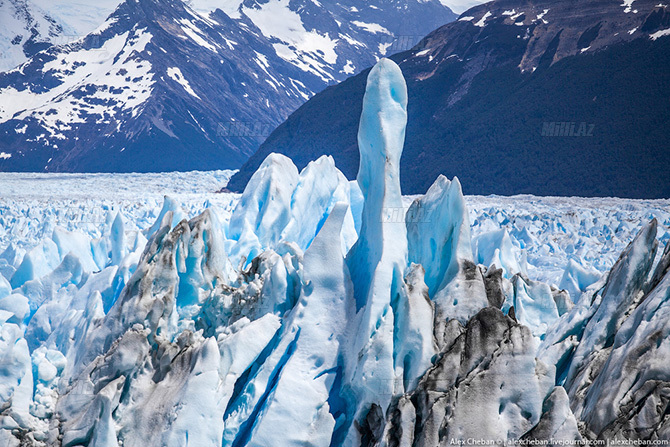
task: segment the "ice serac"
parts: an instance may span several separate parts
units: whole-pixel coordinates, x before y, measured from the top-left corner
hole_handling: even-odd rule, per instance
[[[63,259],[67,254],[72,253],[78,257],[83,267],[86,271],[95,271],[105,267],[105,265],[100,266],[95,261],[90,239],[89,237],[82,233],[68,231],[60,227],[56,227],[53,232],[52,239],[58,248],[60,259]],[[113,264],[118,264],[121,260],[114,256]]]
[[[232,262],[249,261],[259,255],[264,248],[270,248],[279,242],[282,231],[290,220],[291,199],[299,178],[298,170],[290,159],[280,154],[270,154],[248,183],[231,217],[228,229],[227,238],[236,242],[230,254]]]
[[[80,334],[77,340],[78,348],[72,355],[78,368],[82,368],[96,357],[108,351],[116,340],[136,324],[148,329],[152,336],[172,340],[184,327],[194,329],[189,318],[198,312],[204,301],[212,295],[215,289],[227,283],[228,263],[223,245],[220,227],[214,214],[208,211],[188,222],[183,220],[171,231],[173,213],[169,211],[162,217],[162,224],[148,243],[136,270],[103,320],[97,325],[92,325],[90,332]]]
[[[254,427],[248,446],[264,446],[277,444],[277,427],[291,427],[283,434],[281,444],[287,446],[329,446],[336,421],[344,409],[336,406],[329,400],[334,383],[340,381],[341,369],[338,362],[341,352],[346,350],[346,333],[347,321],[354,313],[352,291],[349,274],[341,248],[342,229],[348,210],[347,203],[337,203],[304,257],[304,287],[298,302],[284,322],[284,337],[288,340],[285,358],[277,365],[279,381],[273,387],[262,411],[255,420],[249,420]]]
[[[494,265],[503,269],[504,276],[509,278],[513,275],[523,271],[517,259],[519,257],[518,250],[514,245],[506,229],[498,230],[481,234],[473,239],[472,243],[477,263],[490,267]]]
[[[25,255],[21,263],[11,278],[11,282],[12,288],[16,288],[20,287],[27,282],[45,276],[51,272],[58,266],[60,259],[57,246],[51,239],[46,239],[31,250]]]
[[[624,321],[639,304],[644,296],[644,288],[654,260],[658,244],[656,237],[658,224],[655,219],[650,224],[643,228],[619,259],[610,272],[604,287],[598,293],[600,302],[592,316],[586,324],[581,335],[578,346],[575,350],[567,374],[565,386],[571,399],[573,411],[577,417],[581,416],[583,398],[593,380],[599,373],[612,348],[615,336]]]
[[[559,285],[560,288],[568,291],[574,301],[580,297],[581,293],[585,292],[587,288],[598,280],[602,275],[596,270],[582,266],[576,259],[570,259],[565,269]]]
[[[110,237],[111,243],[111,261],[113,265],[119,265],[122,261],[125,255],[125,237],[123,217],[118,212],[112,224]]]
[[[360,434],[357,428],[373,405],[385,412],[395,388],[394,343],[394,315],[391,300],[404,287],[403,276],[407,262],[407,238],[405,226],[401,219],[388,219],[403,209],[403,204],[399,178],[399,166],[404,142],[407,117],[407,93],[405,81],[399,67],[389,59],[381,59],[369,73],[359,128],[358,141],[360,156],[360,163],[357,181],[364,198],[359,238],[347,256],[347,264],[350,269],[357,311],[354,334],[347,359],[345,393],[356,408],[348,430],[347,445],[360,445]]]
[[[469,217],[459,180],[449,181],[445,176],[439,176],[424,196],[416,199],[409,208],[406,217],[406,223],[408,235],[409,261],[423,265],[426,270],[426,283],[429,293],[435,304],[435,331],[439,345],[443,346],[442,335],[447,319],[455,318],[464,323],[481,309],[488,305],[485,283],[480,270],[476,265],[472,255]]]
[[[30,416],[29,409],[32,400],[33,382],[33,376],[30,352],[26,341],[23,337],[23,332],[18,324],[4,323],[0,325],[0,375],[3,379],[0,383],[0,405],[3,414],[0,418],[0,429],[9,429],[29,426],[29,420]]]
[[[289,159],[279,154],[270,154],[265,160],[261,168],[254,175],[232,214],[227,230],[230,259],[236,266],[241,263],[241,267],[246,267],[259,255],[268,256],[268,250],[277,250],[281,243],[294,244],[301,250],[307,250],[337,202],[350,202],[350,184],[344,176],[335,166],[332,157],[324,156],[310,163],[298,174],[297,169]],[[353,214],[349,209],[344,221],[342,245],[345,252],[349,250],[358,237]]]
[[[437,352],[437,345],[434,338],[433,328],[434,322],[434,308],[429,296],[428,288],[424,281],[425,272],[423,266],[416,264],[411,264],[404,278],[405,287],[401,287],[392,303],[396,320],[394,344],[395,344],[394,360],[396,368],[396,376],[403,378],[403,389],[408,391],[415,388],[419,379],[432,364],[433,357]]]
[[[262,353],[274,337],[280,325],[278,316],[268,314],[251,321],[241,315],[245,310],[232,311],[229,307],[245,305],[230,296],[237,293],[252,301],[245,288],[229,286],[231,269],[223,244],[222,226],[213,212],[207,210],[189,221],[183,220],[172,229],[173,212],[167,211],[147,245],[135,272],[108,313],[104,312],[102,298],[97,291],[93,292],[78,319],[65,322],[65,334],[75,333],[75,341],[61,347],[72,361],[58,374],[64,377],[57,406],[51,411],[59,416],[60,425],[52,437],[62,435],[63,445],[116,445],[118,439],[128,446],[222,445],[224,432],[223,417],[230,399],[237,393],[236,382]],[[49,341],[55,342],[63,338],[60,329],[50,335]]]
[[[171,213],[170,228],[174,228],[179,222],[188,217],[179,204],[174,198],[168,196],[164,196],[163,205],[155,221],[145,232],[148,239],[161,227],[164,217],[169,213]]]
[[[582,417],[590,435],[596,434],[605,438],[670,439],[670,427],[668,399],[670,395],[670,372],[667,361],[670,356],[670,275],[667,271],[667,266],[660,262],[650,284],[650,289],[641,302],[620,327],[614,338],[611,352],[598,377],[594,380],[585,397]],[[666,255],[670,252],[668,243]]]
[[[536,337],[543,338],[547,330],[559,317],[559,312],[557,304],[554,298],[554,292],[548,284],[537,281],[533,281],[521,274],[517,274],[512,279],[512,294],[508,300],[503,304],[503,310],[506,311],[510,308],[514,307],[515,316],[518,321],[530,328]]]
[[[0,276],[3,276],[7,280],[11,279],[22,260],[25,253],[24,249],[17,248],[14,244],[10,242],[4,251],[0,255]]]
[[[407,117],[407,92],[405,82],[399,67],[389,59],[382,59],[370,72],[364,97],[358,137],[360,160],[357,182],[364,198],[359,239],[348,255],[348,263],[352,272],[358,309],[368,304],[384,306],[384,299],[374,300],[375,295],[379,293],[383,284],[373,287],[375,272],[381,265],[386,272],[386,279],[390,281],[389,266],[397,266],[403,272],[407,256],[407,235],[402,220],[392,221],[389,217],[404,209],[399,179],[399,166],[404,142]]]
[[[341,202],[349,203],[350,185],[345,176],[337,169],[331,156],[323,156],[315,161],[309,163],[300,173],[295,189],[292,194],[289,221],[281,233],[281,240],[295,242],[301,249],[306,250],[321,228],[336,203]],[[355,241],[357,236],[351,211],[347,211],[344,223],[344,243],[345,253],[349,250]]]
[[[587,289],[575,306],[558,320],[549,331],[539,351],[539,357],[557,366],[557,383],[563,383],[568,393],[571,408],[579,421],[582,434],[589,438],[626,439],[667,439],[670,434],[670,425],[667,418],[670,377],[667,366],[668,346],[668,307],[670,286],[668,272],[670,248],[666,247],[655,266],[657,221],[653,220],[643,228],[622,254],[607,276]]]
[[[457,276],[460,269],[459,262],[474,262],[470,242],[471,237],[468,213],[458,177],[450,181],[441,174],[429,189],[424,196],[416,199],[408,209],[406,218],[409,252],[409,261],[423,265],[426,270],[425,282],[432,296]]]

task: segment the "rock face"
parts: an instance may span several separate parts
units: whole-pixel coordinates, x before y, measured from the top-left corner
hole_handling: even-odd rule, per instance
[[[166,200],[157,222],[131,243],[124,238],[123,218],[109,216],[107,230],[96,240],[60,229],[30,252],[8,282],[0,276],[0,441],[9,446],[228,446],[448,446],[476,439],[489,442],[550,440],[556,445],[593,438],[668,439],[670,247],[656,258],[656,220],[640,232],[606,278],[590,287],[573,307],[566,294],[518,273],[509,279],[494,265],[474,265],[468,219],[458,182],[439,178],[430,194],[416,198],[402,222],[388,217],[401,202],[397,163],[402,153],[406,107],[404,81],[398,66],[385,58],[378,63],[369,79],[360,130],[362,169],[357,183],[346,183],[330,158],[321,158],[300,172],[282,155],[269,156],[240,199],[229,221],[220,221],[211,208],[188,221],[174,201]],[[421,231],[416,217],[421,208],[433,225]]]
[[[363,4],[358,0],[313,2],[308,0],[245,1],[230,9],[232,2],[215,2],[227,12],[195,2],[192,8],[180,0],[144,0],[119,2],[119,6],[98,29],[67,44],[51,46],[12,71],[0,74],[0,171],[139,172],[202,170],[239,167],[277,125],[312,95],[374,63],[381,55],[401,50],[391,45],[411,35],[411,44],[403,40],[406,49],[427,33],[456,17],[437,0],[400,2],[376,1]],[[19,45],[43,49],[50,45],[49,35],[57,32],[57,26],[45,20],[36,24],[32,16],[25,19],[35,31],[31,37],[15,36]],[[2,4],[3,11],[13,8],[29,14],[25,2],[14,0]]]
[[[409,51],[392,56],[406,75],[410,104],[407,130],[413,136],[406,144],[401,165],[403,191],[407,194],[424,194],[438,175],[465,179],[466,194],[517,194],[659,198],[670,196],[664,173],[670,169],[670,158],[664,148],[665,138],[656,119],[670,120],[667,104],[656,98],[667,98],[669,81],[667,72],[670,20],[669,6],[657,1],[615,2],[592,0],[581,3],[577,11],[573,2],[550,0],[517,1],[499,0],[464,11],[458,20],[436,30]],[[313,97],[272,133],[227,186],[238,192],[269,153],[279,152],[291,157],[299,168],[323,154],[332,155],[343,173],[352,180],[358,170],[357,116],[367,73],[363,73]]]

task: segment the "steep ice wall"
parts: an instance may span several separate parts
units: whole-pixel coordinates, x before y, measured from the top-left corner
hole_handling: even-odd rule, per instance
[[[260,254],[263,247],[270,247],[278,242],[282,231],[290,219],[290,202],[293,191],[298,181],[298,170],[289,158],[279,154],[270,154],[250,181],[240,199],[231,217],[227,237],[238,242],[231,253],[231,258],[235,260],[242,258],[245,263]]]
[[[276,368],[281,368],[280,378],[268,396],[261,414],[251,422],[253,429],[248,445],[261,446],[276,444],[278,427],[292,427],[282,437],[282,445],[288,446],[319,445],[329,445],[336,421],[343,409],[330,399],[331,390],[340,372],[339,357],[341,352],[346,351],[346,334],[347,322],[354,313],[351,297],[352,287],[341,247],[342,228],[349,207],[344,203],[337,203],[304,257],[303,290],[298,302],[283,323],[284,336],[278,347],[280,351],[285,344],[286,351]]]
[[[357,181],[364,199],[359,238],[347,256],[347,264],[350,270],[357,313],[350,343],[350,352],[345,355],[345,378],[343,393],[354,410],[348,424],[347,445],[358,445],[360,434],[356,427],[372,404],[386,409],[396,388],[393,338],[395,318],[390,299],[403,287],[402,275],[407,262],[406,231],[402,221],[390,221],[386,215],[403,209],[399,178],[399,166],[405,135],[407,96],[405,81],[397,65],[390,60],[382,59],[369,73],[359,128],[358,141],[360,153],[360,166]]]
[[[667,392],[670,382],[667,365],[668,347],[668,317],[667,308],[669,284],[670,243],[653,267],[658,243],[655,238],[658,224],[654,219],[638,235],[621,256],[606,278],[589,289],[571,311],[562,316],[549,331],[539,351],[539,357],[557,366],[557,382],[565,385],[575,416],[581,421],[583,434],[590,438],[667,439],[670,435],[670,423],[667,417],[668,408]]]
[[[335,166],[332,157],[324,156],[310,163],[299,173],[291,160],[280,154],[270,154],[253,176],[233,212],[228,227],[227,234],[230,260],[236,265],[241,262],[244,266],[267,249],[275,249],[281,241],[295,243],[302,251],[307,249],[337,202],[349,203],[350,191],[349,182]],[[348,210],[344,222],[343,248],[348,251],[357,238],[353,215]]]
[[[670,439],[670,423],[667,416],[668,407],[667,400],[670,389],[670,372],[667,367],[667,360],[670,355],[670,276],[666,274],[647,296],[639,307],[628,317],[615,336],[611,352],[600,373],[591,385],[585,398],[581,415],[591,433],[596,433],[605,438],[622,437],[635,437],[639,439]]]
[[[392,271],[395,267],[403,270],[407,260],[407,236],[403,221],[391,221],[390,216],[404,209],[399,179],[399,166],[404,142],[407,117],[407,92],[405,82],[399,67],[389,59],[382,59],[369,73],[359,128],[358,141],[360,153],[360,165],[357,180],[364,199],[359,240],[348,255],[348,263],[351,269],[357,308],[368,307],[372,309],[373,319],[388,302]],[[376,275],[380,279],[375,281],[377,267],[381,271]]]
[[[295,189],[292,194],[289,221],[281,232],[281,240],[296,242],[301,249],[306,250],[321,228],[337,202],[349,203],[350,189],[348,180],[335,166],[333,158],[329,156],[323,156],[315,161],[309,163],[300,173]],[[353,217],[347,209],[344,223],[345,227],[344,254],[348,251],[355,241],[357,236],[353,224]]]
[[[583,313],[584,306],[588,308],[589,318],[574,330],[568,325],[562,326],[569,336],[575,335],[580,341],[568,359],[564,359],[566,376],[565,387],[573,400],[572,406],[578,417],[581,413],[584,394],[599,371],[610,352],[616,334],[623,322],[638,305],[644,294],[645,283],[651,269],[658,243],[655,238],[657,227],[657,221],[653,221],[644,228],[621,256],[611,271],[603,287],[590,297],[586,294],[583,304],[563,318],[569,320]]]
[[[415,391],[397,400],[392,407],[385,436],[387,445],[413,445],[425,447],[448,445],[453,440],[484,439],[492,442],[519,438],[539,422],[543,411],[543,402],[553,390],[553,369],[535,359],[535,341],[528,328],[517,323],[497,309],[487,308],[480,311],[463,326],[456,320],[451,320],[447,327],[449,342],[447,348],[440,353],[434,365],[422,378]],[[404,439],[404,443],[398,443],[398,439]]]

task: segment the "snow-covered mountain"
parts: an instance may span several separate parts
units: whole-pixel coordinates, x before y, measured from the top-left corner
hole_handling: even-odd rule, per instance
[[[192,218],[176,201],[167,197],[152,226],[124,221],[123,213],[113,212],[92,234],[56,227],[26,253],[11,245],[0,257],[0,440],[4,445],[117,447],[248,446],[414,446],[464,445],[469,440],[495,445],[520,440],[533,446],[550,440],[555,446],[598,439],[659,441],[669,439],[670,329],[670,214],[663,204],[644,222],[624,220],[625,207],[613,222],[638,232],[606,275],[587,275],[572,266],[575,300],[565,291],[528,277],[504,230],[472,236],[467,205],[458,179],[437,178],[427,193],[409,200],[402,196],[399,174],[407,119],[407,89],[398,65],[384,58],[369,73],[359,131],[361,168],[356,182],[348,182],[329,156],[320,157],[300,172],[285,155],[269,155],[241,195],[220,194],[213,204],[184,199],[204,212]],[[541,230],[548,233],[594,224],[574,237],[599,236],[608,244],[611,218],[578,221],[571,212]],[[531,245],[537,225],[530,223],[517,237]],[[547,236],[546,259],[558,248],[554,234]],[[24,209],[27,217],[43,212],[59,216],[60,209]],[[201,184],[208,184],[224,173],[214,173]],[[505,223],[494,217],[487,222],[493,226]],[[661,253],[658,237],[667,244]]]
[[[98,0],[94,2],[79,0],[33,0],[31,1],[45,11],[62,25],[67,34],[68,38],[82,37],[98,28],[107,18],[122,2],[122,0]]]
[[[177,0],[145,0],[124,2],[98,31],[79,41],[63,46],[51,47],[17,69],[0,75],[0,130],[3,152],[10,155],[3,163],[3,170],[80,170],[143,171],[236,166],[247,157],[253,136],[227,142],[221,126],[232,121],[271,123],[281,119],[320,85],[315,77],[305,74],[276,56],[271,46],[265,39],[247,31],[223,14],[202,18]],[[236,48],[252,49],[252,57],[241,57]]]
[[[472,194],[519,194],[638,197],[670,197],[670,183],[664,181],[670,160],[664,123],[670,122],[670,72],[664,68],[670,64],[670,10],[667,4],[653,0],[627,2],[588,0],[578,3],[559,0],[498,0],[469,9],[457,20],[438,29],[410,51],[392,56],[400,65],[408,81],[408,89],[414,105],[410,110],[408,127],[416,136],[405,146],[402,182],[407,193],[424,193],[438,174],[465,176],[473,181],[465,190]],[[364,72],[316,95],[276,129],[228,186],[238,192],[269,153],[284,153],[301,168],[322,154],[332,155],[349,179],[355,178],[358,169],[357,116],[368,73]]]
[[[273,128],[313,94],[373,63],[379,56],[392,51],[397,38],[418,39],[421,34],[453,18],[453,13],[436,0],[403,2],[369,2],[359,10],[347,2],[275,1],[242,3],[229,17],[220,8],[208,15],[192,9],[179,0],[127,0],[96,31],[70,44],[48,48],[17,68],[0,76],[0,169],[43,171],[162,171],[240,167]]]
[[[0,5],[0,72],[13,68],[41,50],[45,49],[54,41],[64,34],[63,28],[56,20],[30,0],[1,0]]]
[[[370,59],[370,51],[377,56],[384,56],[410,48],[422,38],[422,31],[428,29],[433,30],[457,17],[438,1],[375,0],[362,2],[358,0],[341,0],[326,2],[315,2],[311,0],[287,0],[269,1],[245,0],[231,16],[240,20],[248,25],[257,27],[270,41],[280,57],[322,78],[324,82],[340,81],[350,74],[357,73],[368,66],[361,64]]]

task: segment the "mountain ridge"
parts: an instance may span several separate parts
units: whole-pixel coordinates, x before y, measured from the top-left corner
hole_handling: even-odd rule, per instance
[[[407,78],[410,101],[408,132],[414,135],[406,147],[400,169],[403,188],[410,193],[425,193],[436,174],[470,179],[467,194],[613,196],[647,198],[669,197],[670,189],[663,180],[663,172],[670,168],[663,127],[670,119],[670,108],[662,98],[668,97],[667,38],[663,37],[670,27],[670,15],[667,8],[650,1],[636,2],[630,7],[613,2],[592,1],[582,5],[577,22],[572,2],[521,2],[507,0],[493,2],[470,9],[457,20],[431,33],[412,50],[392,56]],[[229,183],[228,189],[241,192],[249,175],[269,152],[286,154],[301,168],[307,160],[323,154],[333,155],[346,177],[354,178],[358,169],[356,125],[365,72],[315,96],[276,129]],[[337,106],[327,111],[335,117],[326,121],[325,106],[330,103]],[[579,135],[580,126],[587,135]]]

